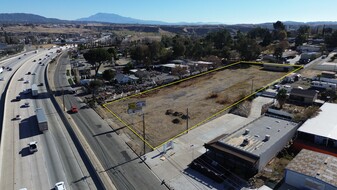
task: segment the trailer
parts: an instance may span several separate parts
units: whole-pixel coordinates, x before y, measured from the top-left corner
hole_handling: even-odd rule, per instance
[[[39,129],[41,132],[47,130],[48,130],[48,121],[44,111],[42,108],[37,108],[36,111],[36,116],[38,124]]]
[[[317,81],[312,81],[311,84],[311,88],[319,89],[323,89],[328,90],[336,91],[337,86],[336,83],[327,82]]]
[[[32,96],[34,97],[38,96],[38,88],[36,84],[32,84],[31,90],[32,92]]]

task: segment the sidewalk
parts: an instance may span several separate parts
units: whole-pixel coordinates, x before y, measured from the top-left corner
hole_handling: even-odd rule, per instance
[[[183,189],[185,190],[190,189],[222,189],[226,186],[225,182],[220,184],[189,168],[188,165],[196,158],[206,152],[206,150],[203,145],[206,143],[222,134],[232,132],[253,120],[231,114],[226,114],[201,126],[174,140],[174,148],[170,150],[169,149],[165,155],[160,154],[164,150],[159,149],[146,154],[146,163],[160,179],[165,181],[172,189]]]
[[[226,181],[220,184],[196,171],[188,168],[188,165],[196,158],[206,152],[206,150],[203,145],[215,138],[223,134],[233,132],[259,117],[261,113],[261,109],[264,104],[274,101],[272,98],[258,97],[253,100],[250,117],[246,118],[231,114],[227,114],[213,120],[189,132],[174,140],[173,143],[174,148],[167,151],[166,154],[162,154],[163,149],[162,148],[146,154],[146,163],[159,178],[165,181],[166,184],[173,189],[182,189],[186,190],[191,189],[225,189],[225,187],[229,187]]]

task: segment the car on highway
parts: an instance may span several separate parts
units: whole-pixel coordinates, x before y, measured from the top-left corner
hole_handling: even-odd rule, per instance
[[[35,141],[33,141],[28,144],[28,145],[30,153],[32,153],[37,152],[38,148],[37,150],[37,142]]]
[[[77,106],[73,105],[71,107],[71,112],[73,113],[77,113],[78,111],[78,110]]]
[[[58,181],[55,185],[54,189],[57,190],[66,190],[65,186],[63,181],[59,182]]]

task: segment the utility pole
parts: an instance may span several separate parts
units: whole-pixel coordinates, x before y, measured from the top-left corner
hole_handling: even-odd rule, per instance
[[[189,118],[188,107],[187,109],[187,113],[186,116],[187,114],[186,119],[186,132],[187,134],[189,129],[188,126],[188,122]]]
[[[66,111],[65,104],[64,90],[63,88],[62,93],[63,105],[64,111]]]
[[[144,114],[145,116],[144,111],[142,116],[143,120],[143,136],[144,150],[144,156],[146,153],[146,149],[145,136],[145,118]]]

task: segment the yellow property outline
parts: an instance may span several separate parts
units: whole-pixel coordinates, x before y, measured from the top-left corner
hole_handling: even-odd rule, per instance
[[[154,147],[139,134],[130,126],[116,114],[108,108],[107,109],[107,105],[123,100],[124,100],[144,94],[154,90],[160,89],[168,86],[188,80],[197,77],[216,71],[232,66],[242,63],[245,64],[249,64],[262,65],[265,63],[258,62],[254,62],[240,61],[231,64],[201,73],[176,81],[160,86],[151,89],[119,99],[103,104],[103,107],[106,109],[124,125],[130,130],[147,145],[153,150],[154,150],[162,146],[168,142],[173,140],[187,132],[207,122],[225,111],[238,104],[249,98],[257,93],[262,91],[264,90],[276,82],[281,80],[286,77],[292,73],[294,73],[302,69],[304,67],[303,66],[284,64],[281,65],[279,64],[266,63],[269,65],[282,66],[280,67],[290,66],[296,68],[280,78],[275,80],[274,81],[269,83],[251,94],[228,106],[222,109],[216,113],[208,117],[195,125],[184,131],[165,141],[159,145],[155,147]]]

